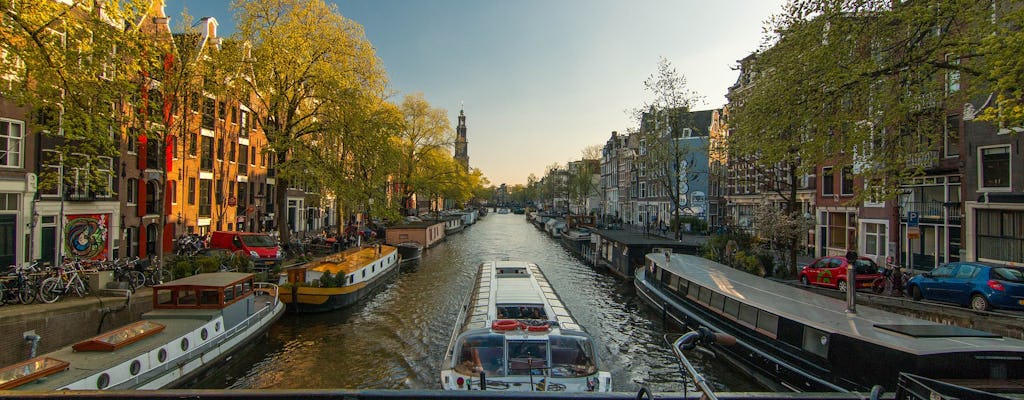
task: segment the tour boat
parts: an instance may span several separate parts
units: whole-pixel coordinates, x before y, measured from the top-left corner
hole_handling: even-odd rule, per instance
[[[284,312],[284,306],[277,298],[277,285],[256,282],[253,273],[219,272],[190,276],[153,287],[153,310],[142,315],[142,320],[49,353],[0,369],[0,390],[27,391],[156,389],[175,387],[189,382],[265,332]]]
[[[738,341],[734,346],[714,346],[716,352],[767,386],[777,390],[825,392],[870,391],[873,385],[880,385],[887,391],[893,391],[901,372],[967,386],[982,386],[989,390],[999,389],[1018,390],[1024,382],[1024,341],[976,330],[940,324],[866,307],[849,310],[846,302],[749,274],[697,256],[666,253],[648,253],[645,258],[646,268],[637,268],[634,283],[641,298],[660,311],[665,318],[692,328],[701,326],[734,336]]]
[[[611,377],[609,372],[601,371],[593,339],[578,325],[536,264],[518,261],[488,261],[480,266],[473,289],[460,313],[446,352],[441,374],[442,388],[447,390],[611,392]]]
[[[320,312],[338,309],[356,302],[386,283],[388,278],[397,274],[399,257],[397,247],[380,245],[366,245],[337,253],[300,265],[288,268],[281,278],[280,298],[290,312]]]

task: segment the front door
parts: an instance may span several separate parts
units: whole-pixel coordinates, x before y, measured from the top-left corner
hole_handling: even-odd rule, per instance
[[[41,237],[40,241],[41,249],[41,257],[43,260],[51,265],[55,265],[57,238],[56,231],[57,233],[57,228],[53,226],[45,226],[41,228]]]
[[[0,269],[11,265],[15,265],[17,261],[16,256],[17,241],[16,232],[16,215],[8,214],[0,215]]]

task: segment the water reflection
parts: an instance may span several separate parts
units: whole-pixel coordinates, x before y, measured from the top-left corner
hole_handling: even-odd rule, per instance
[[[463,299],[472,285],[473,275],[480,262],[496,259],[516,259],[536,262],[575,317],[597,341],[603,369],[611,370],[615,391],[635,391],[643,384],[655,391],[682,391],[683,383],[677,362],[663,337],[667,334],[674,338],[679,332],[666,332],[658,313],[643,305],[629,285],[607,274],[600,273],[573,257],[556,242],[524,221],[521,215],[493,213],[468,229],[425,251],[419,267],[399,275],[394,282],[368,300],[347,309],[322,314],[286,315],[270,329],[268,336],[235,355],[227,365],[192,387],[199,388],[266,388],[439,389],[439,367]],[[734,391],[762,390],[757,385],[722,362],[695,354],[691,359],[716,389]]]

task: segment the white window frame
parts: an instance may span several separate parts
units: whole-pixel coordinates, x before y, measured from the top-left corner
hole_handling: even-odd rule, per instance
[[[3,142],[6,150],[0,150],[0,155],[5,161],[0,165],[0,168],[22,168],[24,164],[25,140],[26,137],[24,121],[4,118],[0,118],[0,122],[4,123],[5,129],[0,129],[0,142]],[[11,135],[13,126],[19,126],[19,132],[17,137]],[[12,155],[17,159],[13,164],[11,161]],[[13,146],[14,150],[10,150]]]
[[[138,189],[138,182],[136,178],[128,178],[126,181],[126,204],[130,206],[137,205]]]
[[[977,147],[977,166],[978,192],[1010,192],[1012,187],[1012,174],[1013,170],[1012,166],[1013,158],[1009,156],[1012,155],[1012,146],[1009,144],[999,144],[1001,145],[981,146]],[[984,166],[983,151],[992,148],[1004,148],[1007,150],[1008,158],[1008,181],[1006,187],[988,187],[984,186]]]

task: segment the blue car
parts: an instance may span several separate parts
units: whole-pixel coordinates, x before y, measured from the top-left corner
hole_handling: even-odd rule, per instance
[[[906,291],[915,300],[925,299],[968,306],[975,310],[989,310],[993,308],[1024,310],[1024,274],[1020,269],[977,262],[952,262],[939,267],[930,272],[915,276],[906,283]]]

